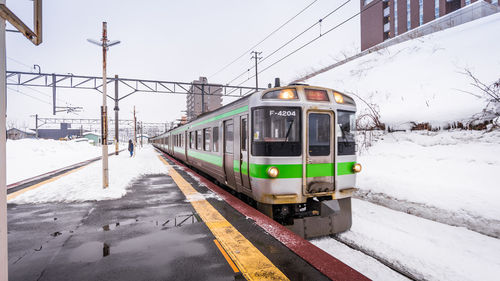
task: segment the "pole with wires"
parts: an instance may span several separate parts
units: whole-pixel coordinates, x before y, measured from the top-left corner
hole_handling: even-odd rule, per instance
[[[253,54],[252,59],[255,59],[255,74],[256,84],[255,88],[257,92],[259,88],[258,83],[258,60],[261,59],[260,54],[262,54],[262,52],[252,51],[251,53]]]

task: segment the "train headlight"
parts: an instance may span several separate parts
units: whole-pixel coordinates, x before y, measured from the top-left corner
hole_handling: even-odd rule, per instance
[[[334,96],[336,102],[342,104],[344,103],[344,99],[342,95],[343,94],[341,94],[337,92],[333,92]]]
[[[279,173],[279,169],[275,167],[269,167],[267,170],[267,175],[268,173],[269,177],[274,178],[278,177]]]
[[[357,163],[355,165],[354,163],[353,170],[356,174],[357,173],[361,172],[362,168],[361,164]]]

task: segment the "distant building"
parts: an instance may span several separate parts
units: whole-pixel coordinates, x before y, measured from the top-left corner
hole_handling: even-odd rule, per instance
[[[495,13],[500,11],[498,0],[478,1],[482,3],[473,3],[478,0],[367,0],[360,0],[361,16],[361,52],[387,40],[398,36],[414,29],[419,28],[420,32],[414,32],[410,37],[414,38],[440,30],[458,25],[479,18]],[[449,14],[459,10],[460,12]],[[425,25],[432,21],[433,23]]]
[[[192,85],[187,96],[187,120],[189,121],[195,118],[203,112],[212,111],[222,106],[222,86],[218,85],[202,85],[208,83],[207,77],[200,77],[199,80],[194,80]],[[202,99],[204,103],[204,110],[202,110]],[[202,96],[202,89],[204,94]]]
[[[38,137],[44,139],[53,139],[58,140],[64,138],[74,138],[82,136],[82,132],[81,129],[72,129],[70,128],[70,124],[66,123],[61,123],[59,129],[38,129]]]
[[[36,133],[31,131],[23,131],[19,129],[15,128],[10,128],[12,129],[7,130],[7,139],[15,140],[29,138],[36,138]]]
[[[85,132],[87,133],[83,133],[82,137],[88,139],[92,144],[97,145],[101,143],[101,135],[93,132]]]

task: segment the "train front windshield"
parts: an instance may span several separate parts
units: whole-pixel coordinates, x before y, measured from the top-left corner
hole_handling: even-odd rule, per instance
[[[253,126],[252,127],[252,155],[257,156],[301,156],[301,139],[300,135],[301,121],[300,108],[294,107],[264,107],[254,109],[252,113]]]

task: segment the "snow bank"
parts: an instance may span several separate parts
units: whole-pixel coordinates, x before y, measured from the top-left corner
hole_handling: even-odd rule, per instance
[[[487,132],[475,131],[444,131],[438,132],[417,131],[408,133],[400,132],[392,133],[383,135],[366,151],[360,155],[359,161],[363,166],[363,170],[358,176],[357,184],[360,189],[389,195],[398,199],[425,204],[460,213],[464,213],[490,219],[500,219],[500,210],[498,200],[500,196],[500,185],[498,173],[500,169],[500,131]]]
[[[309,79],[306,83],[330,87],[348,93],[355,93],[368,102],[376,104],[380,107],[381,121],[392,127],[396,127],[407,122],[428,122],[437,127],[450,122],[469,119],[473,115],[480,112],[485,106],[485,101],[471,94],[479,94],[479,91],[470,85],[471,81],[463,72],[466,67],[484,83],[490,84],[499,78],[500,56],[498,49],[500,42],[500,20],[500,14],[495,14],[484,18],[383,49],[360,58]],[[366,106],[359,99],[355,99],[362,112]]]
[[[102,148],[85,142],[27,139],[19,140],[8,140],[6,146],[7,153],[6,157],[7,165],[7,184],[13,183],[51,171],[83,161],[102,155]]]
[[[482,235],[475,232],[434,222],[358,200],[352,200],[353,224],[351,230],[339,235],[339,239],[355,245],[367,252],[375,253],[378,258],[390,261],[402,269],[423,280],[497,280],[500,272],[500,261],[497,256],[500,251],[500,240]],[[346,263],[375,280],[384,280],[393,279],[392,276],[383,276],[370,266],[366,259],[344,259]],[[311,241],[317,246],[337,257],[342,258],[345,253],[336,251],[338,242],[329,237]]]
[[[154,150],[152,146],[148,145],[143,148],[137,148],[136,156],[131,158],[128,153],[121,153],[117,156],[113,156],[109,158],[109,168],[110,186],[106,189],[102,188],[102,165],[100,161],[92,163],[77,171],[61,178],[55,181],[41,186],[33,190],[27,192],[8,202],[11,203],[34,203],[57,202],[67,202],[114,199],[119,198],[126,194],[127,188],[130,184],[132,180],[146,174],[159,174],[168,172],[168,167],[161,162],[157,157],[158,153]]]

